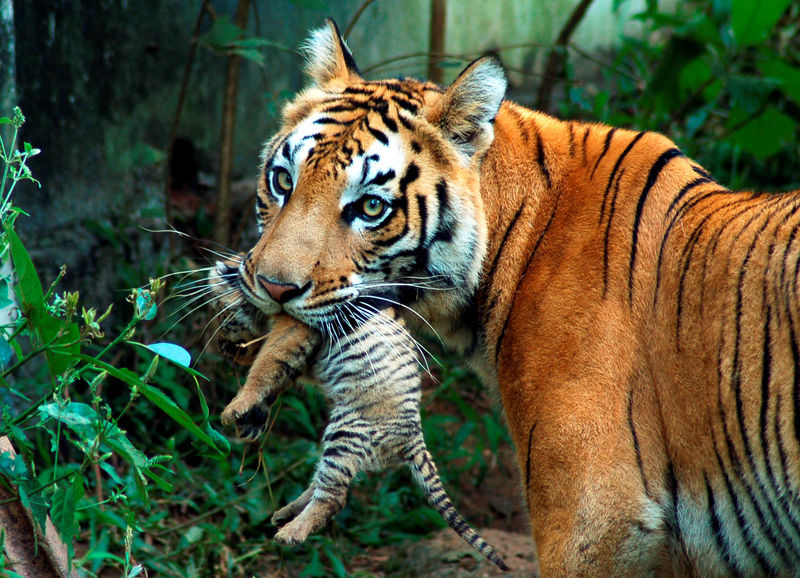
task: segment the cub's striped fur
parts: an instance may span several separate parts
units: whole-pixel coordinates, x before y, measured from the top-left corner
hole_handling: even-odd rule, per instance
[[[280,529],[274,538],[283,544],[298,544],[322,527],[344,507],[349,487],[357,473],[407,465],[430,503],[459,536],[503,570],[509,569],[492,547],[468,525],[445,492],[432,457],[425,445],[420,419],[421,373],[414,341],[393,309],[387,308],[380,311],[369,311],[353,318],[336,341],[319,347],[318,334],[285,315],[277,315],[270,332],[262,342],[244,386],[222,414],[223,424],[236,423],[239,436],[253,440],[266,426],[270,403],[308,364],[311,378],[318,383],[330,403],[330,419],[323,436],[323,451],[310,486],[301,496],[275,513],[271,519]],[[218,333],[225,352],[234,352],[237,343],[246,344],[267,331],[264,318],[240,297],[235,266],[228,262],[218,262],[209,280],[218,296],[217,308],[228,311]]]
[[[475,61],[446,89],[413,80],[364,81],[334,26],[314,32],[308,46],[312,83],[285,108],[283,126],[265,147],[257,208],[262,235],[238,273],[248,301],[267,315],[281,310],[324,333],[355,304],[391,301],[414,332],[427,330],[414,314],[423,317],[499,391],[515,447],[542,574],[562,576],[677,575],[714,576],[796,575],[800,566],[800,193],[729,192],[662,135],[559,120],[503,100],[505,83],[502,70],[491,58]]]

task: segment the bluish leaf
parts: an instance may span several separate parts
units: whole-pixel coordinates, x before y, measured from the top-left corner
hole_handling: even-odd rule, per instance
[[[191,355],[187,350],[180,346],[166,342],[161,342],[145,345],[146,348],[163,358],[167,359],[178,365],[188,368],[191,362]]]

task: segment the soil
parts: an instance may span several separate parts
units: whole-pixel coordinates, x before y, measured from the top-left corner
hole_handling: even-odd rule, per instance
[[[379,576],[414,577],[422,576],[456,578],[513,577],[525,577],[538,576],[538,566],[535,558],[533,542],[529,533],[520,533],[490,528],[479,528],[479,532],[497,551],[509,567],[510,572],[504,572],[474,550],[449,529],[441,530],[428,539],[395,548],[386,547],[360,555],[353,559],[352,573],[357,575],[359,570]]]

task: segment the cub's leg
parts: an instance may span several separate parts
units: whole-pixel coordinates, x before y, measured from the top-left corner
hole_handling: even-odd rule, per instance
[[[315,489],[313,482],[300,496],[285,506],[274,512],[271,518],[271,522],[277,526],[281,526],[294,518],[303,510],[304,510],[311,500]]]
[[[347,424],[347,443],[332,443],[343,430],[329,425],[324,434],[323,455],[317,467],[310,487],[297,500],[273,514],[273,522],[277,524],[285,523],[275,535],[275,540],[281,544],[290,545],[302,543],[310,534],[314,533],[326,525],[328,521],[344,507],[351,482],[357,473],[366,469],[367,464],[376,461],[367,424]],[[296,514],[303,502],[307,502],[298,514]],[[330,450],[335,444],[335,452]]]
[[[245,383],[222,413],[221,418],[224,425],[236,424],[237,434],[242,439],[255,439],[264,432],[270,406],[281,392],[286,389],[305,368],[309,359],[320,342],[320,336],[307,326],[285,314],[278,314],[273,319],[272,327],[259,352],[249,372]]]

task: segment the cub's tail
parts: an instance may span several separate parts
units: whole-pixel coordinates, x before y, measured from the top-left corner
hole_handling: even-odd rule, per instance
[[[439,513],[453,530],[464,540],[488,559],[504,571],[509,571],[508,567],[492,546],[487,543],[466,521],[453,504],[442,485],[436,466],[430,453],[424,448],[420,448],[410,463],[413,474],[417,482],[423,489],[429,502]]]

